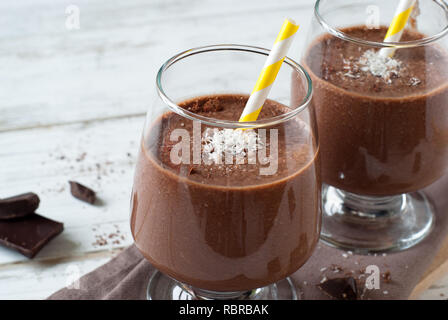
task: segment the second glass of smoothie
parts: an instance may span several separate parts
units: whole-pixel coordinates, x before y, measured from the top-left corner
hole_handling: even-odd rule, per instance
[[[181,53],[168,60],[158,72],[156,83],[156,98],[148,111],[135,176],[131,205],[131,229],[137,248],[159,271],[152,275],[147,291],[149,299],[297,299],[296,287],[288,277],[302,266],[310,256],[319,238],[321,215],[321,191],[319,147],[314,110],[310,103],[312,94],[311,81],[304,69],[292,60],[286,58],[257,122],[238,122],[251,90],[269,52],[265,49],[234,45],[218,45],[193,49]],[[293,99],[291,95],[292,80],[298,85]]]
[[[303,63],[310,74],[314,87],[313,105],[316,109],[322,155],[322,176],[324,184],[322,238],[331,244],[351,250],[366,251],[402,250],[420,242],[430,231],[435,221],[431,206],[424,194],[418,191],[434,182],[447,172],[448,164],[448,54],[447,50],[448,12],[446,5],[442,1],[419,0],[399,43],[383,43],[384,38],[398,2],[389,0],[370,1],[352,0],[318,0]],[[386,48],[397,49],[391,58],[384,58],[378,53]]]

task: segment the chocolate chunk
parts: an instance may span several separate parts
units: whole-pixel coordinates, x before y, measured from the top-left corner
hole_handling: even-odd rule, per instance
[[[386,271],[386,272],[381,274],[382,279],[383,278],[385,283],[389,283],[392,282],[392,279],[390,271]]]
[[[317,286],[331,297],[341,300],[356,300],[358,297],[358,292],[356,282],[353,277],[349,277],[345,278],[341,278],[329,279],[322,283]]]
[[[89,188],[77,182],[73,181],[69,181],[71,192],[72,195],[76,198],[80,200],[94,205],[96,198],[95,192]]]
[[[62,232],[63,228],[63,224],[49,219],[36,214],[31,214],[26,217],[9,220],[0,220],[0,244],[18,251],[19,252],[29,258],[33,258],[52,238]]]
[[[0,200],[0,220],[12,219],[17,218],[23,217],[33,213],[38,208],[40,200],[36,193],[26,193],[20,195]]]

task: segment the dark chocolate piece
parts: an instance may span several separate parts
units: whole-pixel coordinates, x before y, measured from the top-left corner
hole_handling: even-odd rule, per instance
[[[80,200],[94,205],[96,198],[95,192],[89,188],[77,182],[73,181],[69,181],[71,192],[72,195],[76,198]]]
[[[331,297],[336,299],[343,300],[357,300],[358,296],[357,284],[353,277],[348,277],[342,278],[329,279],[322,283],[317,286]]]
[[[33,193],[27,193],[0,200],[0,220],[18,218],[26,216],[35,212],[39,205],[40,200],[37,194]]]
[[[63,224],[41,216],[37,214],[32,214],[23,218],[19,218],[11,220],[0,220],[0,244],[18,251],[19,252],[29,258],[33,258],[52,238],[62,232],[63,228]]]

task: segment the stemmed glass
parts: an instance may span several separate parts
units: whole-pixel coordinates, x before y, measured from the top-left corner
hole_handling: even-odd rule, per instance
[[[137,248],[158,270],[151,277],[147,291],[148,299],[297,299],[297,290],[289,276],[303,265],[310,256],[319,238],[321,214],[321,195],[319,146],[314,111],[310,103],[312,92],[311,81],[305,70],[293,60],[286,58],[258,121],[239,123],[238,117],[269,52],[265,49],[238,45],[215,45],[188,50],[176,55],[163,64],[157,75],[155,99],[148,110],[135,175],[131,204],[131,229]],[[224,162],[217,164],[194,156],[216,154],[216,150],[206,147],[214,138],[206,135],[222,133],[226,137],[259,137],[264,133],[266,139],[259,144],[255,154],[257,161],[249,163],[250,148],[242,153],[244,163]],[[177,149],[180,140],[188,142]],[[275,168],[267,173],[260,169]],[[292,81],[296,89],[291,93]],[[259,154],[263,146],[265,155]]]
[[[307,45],[302,62],[313,80],[314,90],[313,104],[316,110],[322,152],[323,206],[322,238],[330,244],[347,249],[368,252],[407,249],[428,236],[435,222],[431,204],[420,190],[438,179],[448,170],[448,50],[448,9],[445,1],[433,0],[419,0],[399,43],[383,43],[389,23],[393,17],[398,1],[384,0],[317,0]],[[394,55],[378,64],[378,51],[385,48],[396,48]]]

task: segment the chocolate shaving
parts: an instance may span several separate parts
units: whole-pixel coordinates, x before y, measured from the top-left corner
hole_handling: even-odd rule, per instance
[[[334,273],[338,273],[344,270],[343,269],[343,268],[337,265],[333,264],[330,266],[330,270],[334,272]]]
[[[96,199],[96,195],[94,191],[87,187],[77,182],[73,181],[69,181],[71,192],[72,195],[76,198],[82,201],[92,204],[94,204]]]
[[[220,103],[220,100],[216,98],[213,98],[208,100],[203,104],[202,108],[203,112],[211,112],[222,111],[223,109],[222,103]]]
[[[0,200],[0,220],[6,220],[24,217],[28,215],[33,213],[39,207],[40,200],[37,194],[33,193],[26,193],[23,194]]]
[[[348,277],[344,278],[339,278],[329,279],[322,283],[317,286],[325,293],[331,297],[340,300],[358,300],[358,293],[356,281],[353,277]]]

